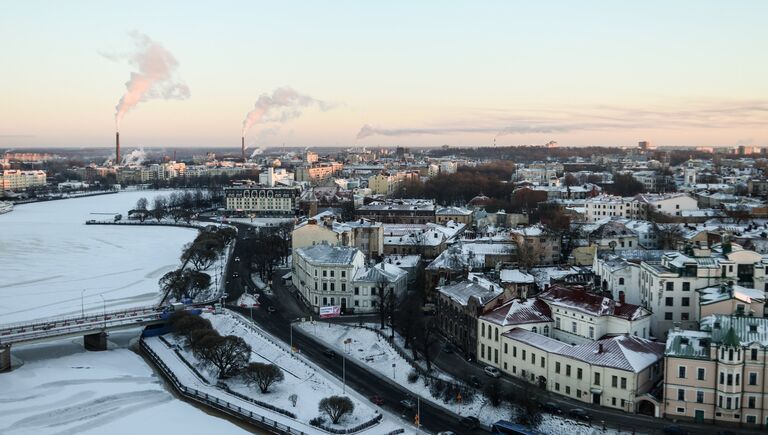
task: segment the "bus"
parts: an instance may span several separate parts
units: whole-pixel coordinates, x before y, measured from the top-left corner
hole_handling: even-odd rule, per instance
[[[538,435],[541,433],[523,425],[514,423],[507,421],[503,420],[499,420],[491,426],[491,433],[495,435]]]

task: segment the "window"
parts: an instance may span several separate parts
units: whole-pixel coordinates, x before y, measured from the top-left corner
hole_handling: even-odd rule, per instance
[[[560,373],[560,362],[556,362],[555,365],[555,373],[558,374]]]
[[[671,312],[665,312],[665,320],[673,320],[673,313]]]
[[[570,386],[566,386],[565,389],[566,394],[570,394]]]
[[[531,360],[532,364],[535,364],[536,358],[535,353],[531,353]]]
[[[589,329],[589,336],[590,338],[594,338],[594,327],[590,326]]]
[[[545,366],[545,359],[546,358],[542,357],[540,359],[540,365],[543,369]]]
[[[666,285],[666,291],[673,291],[674,289],[674,282],[667,282]]]
[[[696,402],[699,403],[704,403],[704,392],[702,391],[697,391],[696,394]]]
[[[497,365],[498,363],[498,349],[494,349],[494,361]]]
[[[576,333],[577,331],[577,324],[576,322],[572,322],[572,328],[571,328],[573,333]]]
[[[600,373],[597,373],[597,371],[594,375],[594,384],[599,386],[600,384]]]
[[[342,270],[341,273],[341,277],[344,278],[346,277],[346,271]]]
[[[727,379],[727,385],[731,386],[732,384],[733,386],[733,374],[728,373],[726,377]]]
[[[322,287],[323,285],[323,291],[327,291],[327,284],[328,284],[327,282],[323,282]]]
[[[334,270],[330,270],[330,277],[334,277]]]
[[[735,385],[738,386],[740,385],[740,373],[737,373],[735,379]]]
[[[721,385],[724,384],[724,372],[720,372],[720,375],[719,382]]]
[[[757,373],[755,372],[750,372],[749,375],[749,385],[757,385]]]
[[[513,346],[513,357],[517,357],[517,351],[516,346]]]
[[[621,389],[627,389],[627,379],[625,377],[621,377]]]
[[[751,349],[751,355],[750,359],[754,361],[757,360],[758,353],[758,349]]]
[[[532,326],[531,332],[536,333],[538,333],[538,330],[536,326],[534,326],[533,328]]]
[[[690,283],[688,282],[683,282],[682,285],[682,290],[685,291],[690,291]]]
[[[678,389],[677,396],[677,400],[682,401],[686,400],[685,399],[685,390],[683,389]]]
[[[755,424],[756,422],[756,416],[752,415],[748,415],[746,418],[746,422],[751,424]]]
[[[689,306],[690,306],[690,298],[688,297],[683,297],[682,300],[682,306],[686,307]]]
[[[508,343],[504,343],[504,353],[507,354],[508,352]]]
[[[485,359],[485,345],[481,343],[481,358],[484,359]]]
[[[726,400],[726,409],[731,409],[732,403],[732,399],[731,397],[727,397]]]
[[[561,329],[560,318],[558,317],[554,320],[556,320],[556,329]]]
[[[355,287],[354,289],[354,293],[355,295],[359,295],[359,289],[360,291],[359,287]]]
[[[548,326],[544,326],[543,330],[543,334],[546,336],[550,335],[549,334],[549,328]]]
[[[499,341],[499,329],[497,328],[495,328],[495,334],[494,341]]]
[[[354,300],[354,306],[357,306],[355,307],[359,306],[359,302],[358,300]]]
[[[685,312],[683,313],[681,313],[681,320],[684,321],[688,321],[689,319],[689,313]]]
[[[678,369],[678,376],[681,380],[682,379],[686,378],[686,367],[684,366],[679,366]]]
[[[672,297],[666,297],[665,300],[665,306],[673,306],[674,304],[674,298]]]
[[[522,360],[525,361],[526,359],[526,351],[524,348],[522,351]]]
[[[619,278],[619,282],[618,280],[619,285],[624,285],[625,281],[624,278]]]
[[[566,365],[566,376],[571,376],[571,367],[570,365]]]
[[[555,383],[555,389],[556,391],[560,391],[560,385],[559,383]]]
[[[323,270],[322,275],[323,277],[327,277],[327,270]]]
[[[703,368],[698,368],[697,371],[697,379],[700,380],[704,380],[705,378],[705,369]]]
[[[581,380],[582,378],[583,371],[582,368],[577,368],[577,379]]]
[[[755,408],[755,398],[754,396],[750,396],[748,399],[748,408],[753,409]]]
[[[331,282],[330,285],[330,289],[331,291],[335,291],[335,283]]]
[[[577,398],[581,398],[581,390],[577,389],[576,392],[576,394]]]
[[[485,324],[483,323],[481,323],[481,337],[485,338]]]
[[[613,388],[617,388],[618,386],[618,377],[616,376],[612,376],[612,379],[611,384]]]

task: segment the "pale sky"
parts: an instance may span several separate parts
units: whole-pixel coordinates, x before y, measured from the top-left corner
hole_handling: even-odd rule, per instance
[[[239,146],[243,120],[259,97],[286,86],[308,98],[300,108],[280,111],[252,125],[245,140],[251,146],[453,145],[472,146],[491,145],[495,136],[499,145],[542,144],[554,139],[562,145],[632,145],[646,139],[657,145],[733,146],[740,143],[768,146],[768,1],[412,1],[130,1],[24,1],[4,1],[0,14],[0,147],[113,146],[116,107],[136,66],[126,60],[136,49],[133,34],[138,31],[169,52],[178,63],[172,70],[172,83],[189,89],[188,99],[146,99],[125,113],[120,126],[122,146]],[[156,97],[167,89],[149,89]]]

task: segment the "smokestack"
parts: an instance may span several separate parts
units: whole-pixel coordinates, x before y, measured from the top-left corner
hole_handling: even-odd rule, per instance
[[[120,148],[119,131],[116,131],[116,151],[115,166],[118,166],[120,163]]]
[[[242,161],[244,162],[246,161],[245,156],[244,135],[241,138],[241,149]]]

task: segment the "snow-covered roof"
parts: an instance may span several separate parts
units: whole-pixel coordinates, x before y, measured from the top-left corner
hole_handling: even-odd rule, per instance
[[[705,305],[732,299],[736,299],[749,304],[754,300],[765,301],[765,292],[761,290],[735,285],[720,285],[712,286],[698,290],[701,304]]]
[[[443,286],[437,287],[437,291],[453,300],[461,305],[466,306],[471,298],[476,298],[482,305],[503,293],[503,288],[483,278],[476,277],[470,274],[470,279],[465,280],[452,284],[448,284]]]
[[[396,282],[407,275],[407,272],[400,268],[392,264],[382,262],[372,267],[362,268],[358,270],[354,278],[355,281],[370,282],[380,282],[384,281],[392,283]]]
[[[472,214],[472,211],[466,208],[462,207],[443,207],[436,210],[436,215],[457,215],[468,216]]]
[[[384,261],[399,267],[409,268],[417,266],[421,259],[421,255],[388,255],[384,257]]]
[[[502,269],[500,272],[500,279],[502,282],[515,283],[534,283],[535,279],[533,275],[523,272],[518,269]]]
[[[524,300],[512,299],[482,315],[481,319],[503,326],[531,323],[552,322],[551,311],[548,305],[544,302],[535,298]]]
[[[296,249],[295,253],[309,261],[316,263],[345,265],[351,264],[356,254],[360,252],[357,248],[344,246],[333,246],[324,243],[320,244]]]
[[[612,316],[621,318],[627,320],[635,320],[651,315],[648,310],[638,305],[623,303],[623,304],[597,294],[587,292],[585,288],[575,288],[558,286],[554,286],[537,297],[545,301],[549,304],[561,307],[580,311],[595,316]]]
[[[524,343],[548,352],[557,352],[566,347],[571,346],[565,343],[538,333],[534,333],[522,328],[513,328],[513,329],[503,334],[502,335],[511,339]]]

